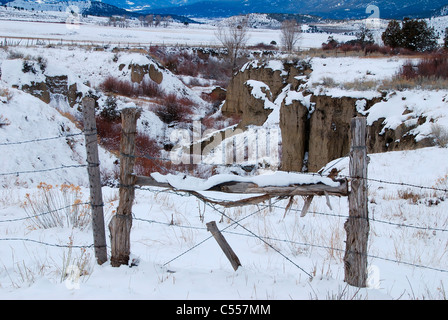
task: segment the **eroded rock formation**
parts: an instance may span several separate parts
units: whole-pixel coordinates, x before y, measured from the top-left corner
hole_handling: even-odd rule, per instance
[[[312,71],[309,63],[303,61],[299,62],[288,62],[272,61],[263,63],[256,61],[247,64],[236,74],[229,85],[226,100],[222,108],[223,115],[238,114],[242,120],[238,127],[243,129],[249,126],[266,126],[268,119],[275,118],[274,113],[278,111],[277,124],[281,130],[281,169],[287,171],[308,171],[315,172],[319,170],[330,161],[347,155],[350,149],[350,121],[353,117],[366,115],[371,107],[377,103],[386,99],[384,93],[360,92],[347,92],[346,96],[335,95],[321,90],[314,90],[306,86],[307,76]],[[417,116],[413,125],[403,123],[393,129],[384,129],[384,118],[379,118],[368,125],[368,153],[410,149],[432,145],[432,138],[416,140],[412,129],[428,120],[423,117]]]

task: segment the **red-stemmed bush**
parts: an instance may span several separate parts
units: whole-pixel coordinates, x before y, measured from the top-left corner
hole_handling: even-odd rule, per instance
[[[113,121],[101,116],[97,116],[96,119],[97,132],[99,137],[99,144],[109,151],[117,155],[119,152],[120,147],[121,127],[121,122],[119,118]]]
[[[425,78],[448,79],[448,56],[440,54],[433,54],[425,57],[416,64],[410,61],[405,63],[400,69],[397,76],[407,79],[414,79],[420,77]]]
[[[174,94],[169,94],[165,96],[161,105],[156,106],[154,111],[159,118],[165,123],[170,124],[174,122],[184,122],[188,120],[192,114],[192,109],[193,103],[189,99],[185,98],[179,98]]]

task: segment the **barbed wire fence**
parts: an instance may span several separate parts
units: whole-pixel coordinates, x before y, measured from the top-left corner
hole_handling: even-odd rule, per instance
[[[66,245],[25,238],[0,238],[0,241],[21,241],[38,243],[43,245],[66,248],[94,248],[98,264],[104,263],[107,259],[104,221],[102,196],[101,192],[97,138],[97,133],[94,112],[94,99],[88,96],[83,98],[84,129],[80,133],[66,134],[55,136],[17,141],[6,141],[0,143],[0,147],[21,145],[53,141],[63,139],[67,140],[79,136],[84,136],[87,157],[84,164],[70,164],[49,168],[9,171],[11,172],[0,172],[0,177],[11,176],[19,177],[21,175],[79,168],[86,168],[88,173],[89,178],[90,200],[83,202],[77,200],[73,203],[49,210],[24,217],[1,220],[0,223],[9,223],[44,217],[57,213],[64,210],[84,205],[90,207],[93,233],[93,244],[81,245],[75,245],[72,243]],[[49,208],[48,203],[45,207]]]
[[[315,248],[344,252],[345,249],[308,242],[293,241],[291,240],[272,237],[261,236],[254,233],[244,233],[228,230],[241,222],[258,213],[271,207],[281,210],[287,210],[286,206],[276,204],[284,199],[278,199],[273,203],[260,205],[258,209],[243,217],[234,221],[227,226],[220,230],[221,232],[245,237],[254,238],[263,241],[270,241],[287,243],[297,245],[307,246]],[[67,248],[94,248],[94,243],[84,245],[51,243],[34,239],[19,237],[1,237],[0,241],[17,241],[30,242],[52,247]],[[133,213],[133,219],[151,224],[157,224],[172,228],[184,228],[207,232],[207,228],[198,226],[184,225],[170,222],[166,222],[138,217]],[[389,221],[370,218],[371,222],[386,224],[402,228],[407,228],[432,231],[448,232],[448,229],[428,226],[424,227],[401,223],[396,223]],[[425,265],[417,264],[375,255],[367,254],[367,258],[377,259],[411,266],[426,269],[447,273],[448,269],[437,268]],[[27,220],[79,205],[90,205],[90,202],[84,202],[58,208],[38,214],[24,217],[0,220],[0,224]],[[180,193],[172,190],[166,190],[162,191],[158,188],[144,187],[139,187],[136,189],[157,194],[162,192],[178,196],[190,197],[194,197],[193,195]],[[163,267],[185,255],[213,237],[209,236],[173,258],[163,263]],[[307,211],[311,214],[341,218],[347,218],[347,215],[328,213],[313,211]],[[300,213],[302,210],[295,208],[289,208],[288,210]],[[222,210],[216,210],[217,213],[223,214]],[[292,260],[291,256],[286,258]],[[210,207],[214,210],[216,208]]]
[[[280,198],[275,200],[272,204],[262,204],[254,211],[237,220],[233,219],[229,215],[218,209],[215,205],[204,202],[208,206],[217,213],[227,218],[231,221],[228,225],[220,230],[220,232],[257,239],[268,246],[283,257],[308,275],[310,274],[305,271],[293,261],[293,258],[286,255],[266,241],[281,242],[296,245],[307,246],[320,249],[337,251],[343,253],[346,249],[304,241],[296,241],[272,237],[261,236],[253,232],[239,223],[264,210],[268,210],[272,208],[278,209],[284,211],[288,210],[301,213],[302,209],[290,208],[277,204],[285,200]],[[378,255],[366,254],[367,258],[375,259],[426,269],[447,273],[448,269],[438,268],[427,265],[413,263]],[[448,229],[429,226],[425,227],[402,223],[397,223],[389,221],[377,219],[368,219],[371,222],[390,225],[402,228],[406,228],[430,231],[448,232]],[[178,224],[171,222],[166,222],[138,217],[133,213],[133,219],[151,224],[158,224],[173,228],[183,228],[203,231],[207,231],[206,227],[193,226]],[[194,245],[163,264],[165,266],[183,256],[212,238],[212,235]],[[348,215],[343,215],[339,214],[314,211],[308,211],[309,214],[319,215],[340,218],[348,218]],[[194,197],[194,195],[187,193],[182,194],[177,191],[169,190],[164,190],[163,192],[178,196],[189,197]],[[161,192],[158,188],[144,187],[137,187],[137,189],[157,194]],[[229,231],[228,229],[237,226],[241,227],[248,232],[244,233],[233,231]],[[216,197],[211,199],[218,200]]]
[[[10,223],[22,221],[31,220],[53,214],[61,211],[79,206],[90,206],[92,202],[89,201],[85,202],[78,202],[52,209],[47,211],[41,212],[31,215],[23,216],[25,217],[12,218],[0,220],[0,224],[5,223]],[[86,168],[90,165],[86,164],[71,164],[58,166],[50,168],[23,170],[19,169],[15,171],[5,172],[0,172],[0,176],[13,176],[18,177],[22,175],[37,173],[78,168]],[[32,139],[17,141],[0,142],[0,147],[9,146],[13,146],[36,143],[53,141],[55,140],[66,139],[84,135],[90,133],[80,132],[81,133],[59,135],[50,137]],[[94,246],[93,244],[81,245],[51,243],[34,239],[19,237],[21,238],[3,237],[0,241],[17,241],[30,242],[48,246],[66,248],[90,248]]]
[[[296,212],[300,212],[302,210],[280,205],[282,198],[278,198],[274,203],[266,204],[260,204],[257,209],[242,218],[234,219],[228,215],[215,204],[203,202],[215,212],[225,217],[230,221],[229,225],[220,230],[221,232],[238,236],[248,237],[256,239],[264,243],[285,259],[309,276],[312,275],[294,262],[294,258],[287,255],[279,249],[272,245],[271,242],[280,242],[297,245],[307,246],[320,249],[344,252],[345,249],[309,242],[304,242],[259,235],[243,225],[240,222],[268,208],[273,208],[281,210],[288,210]],[[45,246],[64,248],[95,248],[95,244],[65,244],[51,243],[43,241],[21,237],[1,237],[0,241],[18,241],[34,243]],[[39,173],[51,171],[89,167],[89,163],[84,164],[72,165],[62,165],[57,167],[28,170],[20,170],[9,172],[0,172],[0,176],[16,176],[24,174]],[[17,145],[50,141],[54,140],[63,139],[89,134],[96,135],[96,132],[82,132],[75,134],[71,134],[42,138],[19,141],[0,142],[0,146]],[[420,226],[377,219],[370,217],[369,221],[374,223],[385,224],[402,228],[407,228],[430,231],[444,232],[448,232],[448,229],[435,226]],[[448,189],[431,186],[425,186],[408,183],[391,181],[371,178],[365,178],[366,181],[375,183],[409,187],[418,189],[431,190],[439,192],[448,193]],[[365,254],[368,258],[381,260],[404,265],[446,273],[448,272],[446,269],[394,259],[378,255]],[[75,206],[82,205],[89,205],[93,204],[89,201],[69,205],[47,211],[24,217],[13,218],[0,220],[0,224],[5,223],[10,223],[27,220],[46,215]],[[173,228],[188,228],[207,232],[207,227],[189,226],[142,218],[138,217],[133,214],[133,219],[151,224],[158,224]],[[136,186],[136,189],[154,193],[166,192],[166,193],[179,196],[194,197],[194,194],[181,192],[174,190],[161,190],[157,188],[145,187],[140,187]],[[213,237],[209,236],[203,240],[186,250],[162,264],[165,266],[190,252]],[[340,214],[311,211],[307,211],[313,214],[341,218],[346,218],[349,216]],[[141,157],[147,159],[161,161],[169,161],[169,159],[140,155],[135,158]],[[227,230],[236,226],[244,229],[245,233]],[[314,175],[317,173],[307,173]],[[223,201],[216,198],[215,200]]]

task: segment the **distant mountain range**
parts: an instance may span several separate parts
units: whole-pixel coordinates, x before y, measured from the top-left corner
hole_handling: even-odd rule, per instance
[[[103,15],[122,14],[127,13],[132,15],[149,14],[164,14],[194,17],[226,17],[234,15],[252,13],[281,13],[315,15],[327,19],[362,19],[372,16],[389,19],[401,19],[405,17],[424,18],[436,15],[447,15],[448,0],[326,0],[103,0],[99,2],[85,0],[77,0],[81,2],[91,2],[90,7],[84,12],[90,14]],[[39,0],[15,0],[14,3],[33,3],[40,4],[71,3],[78,1]],[[10,2],[7,0],[0,0],[2,4]],[[366,10],[373,5],[375,10]]]
[[[294,13],[315,15],[331,19],[351,19],[368,18],[373,12],[366,13],[366,9],[370,5],[378,6],[380,18],[390,18],[401,19],[405,17],[419,17],[417,18],[429,17],[442,7],[448,5],[448,0],[334,0],[204,0],[104,0],[102,1],[128,10],[146,12],[168,13],[198,17],[223,17],[240,14],[255,13]]]

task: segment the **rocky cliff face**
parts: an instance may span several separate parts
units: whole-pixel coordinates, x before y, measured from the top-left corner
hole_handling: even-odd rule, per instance
[[[308,170],[312,172],[316,172],[331,160],[348,155],[350,148],[350,122],[353,117],[360,116],[357,110],[357,106],[358,98],[350,97],[335,97],[324,95],[313,95],[311,99],[315,106],[314,111],[310,116],[310,131],[308,139],[309,146],[308,153]],[[374,98],[372,99],[365,99],[367,109],[380,100],[380,98]],[[370,150],[370,152],[380,152],[375,150]]]
[[[235,75],[229,85],[225,102],[222,108],[223,115],[229,115],[236,114],[241,116],[240,128],[244,128],[250,125],[260,126],[264,124],[273,110],[266,105],[266,99],[270,102],[274,103],[276,99],[282,92],[286,85],[297,87],[299,81],[295,77],[300,75],[304,75],[310,71],[308,64],[304,62],[300,63],[286,63],[284,64],[279,61],[274,61],[264,62],[254,61],[244,66],[242,70]],[[254,80],[264,85],[261,90],[265,97],[258,95],[254,92],[254,87],[250,80]]]
[[[287,63],[276,61],[262,63],[257,61],[246,64],[233,78],[228,88],[226,101],[222,108],[223,114],[239,114],[242,120],[238,127],[243,130],[249,126],[267,126],[278,125],[281,130],[281,169],[287,171],[307,171],[316,172],[333,159],[346,156],[350,149],[350,120],[354,117],[367,115],[370,109],[378,103],[387,99],[385,94],[379,93],[347,92],[347,96],[336,95],[308,88],[306,84],[308,74],[312,72],[310,63],[304,61]],[[417,148],[432,145],[432,138],[416,139],[416,133],[412,131],[420,124],[424,124],[427,119],[410,111],[403,111],[404,116],[408,112],[413,119],[412,123],[403,123],[391,129],[385,127],[385,118],[372,119],[370,116],[368,131],[368,152],[372,153]]]

